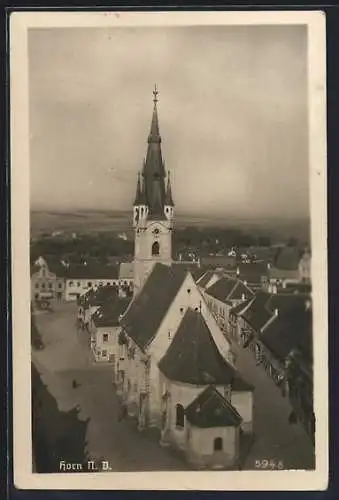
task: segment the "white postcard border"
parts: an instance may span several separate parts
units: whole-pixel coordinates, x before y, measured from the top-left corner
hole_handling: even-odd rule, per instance
[[[15,12],[10,15],[10,47],[11,161],[11,226],[12,248],[12,328],[13,350],[13,462],[15,486],[21,489],[140,490],[325,490],[328,482],[328,360],[327,233],[326,112],[326,67],[325,14],[321,11],[193,12],[140,13],[134,12],[46,12]],[[28,86],[28,65],[27,34],[29,28],[80,27],[170,26],[215,25],[254,25],[304,24],[308,26],[308,60],[309,138],[312,260],[314,326],[314,401],[316,420],[316,469],[312,471],[160,472],[53,474],[32,474],[31,469],[31,411],[30,388],[31,365],[30,324],[29,216],[30,212]]]

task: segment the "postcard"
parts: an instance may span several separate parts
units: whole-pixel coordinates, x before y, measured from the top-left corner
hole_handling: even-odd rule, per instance
[[[18,489],[149,490],[325,490],[328,479],[327,247],[326,80],[325,14],[321,11],[203,12],[39,12],[12,12],[10,24],[11,201],[13,356],[13,407],[14,481]]]

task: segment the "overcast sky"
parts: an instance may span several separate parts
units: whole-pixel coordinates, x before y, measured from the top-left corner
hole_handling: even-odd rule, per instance
[[[30,134],[31,208],[71,209],[76,208],[130,209],[135,194],[136,176],[145,155],[152,110],[152,92],[155,82],[159,89],[159,119],[165,163],[172,175],[174,200],[178,211],[261,217],[265,216],[298,217],[308,215],[308,161],[306,27],[298,26],[264,26],[172,28],[52,29],[31,30],[29,34]]]

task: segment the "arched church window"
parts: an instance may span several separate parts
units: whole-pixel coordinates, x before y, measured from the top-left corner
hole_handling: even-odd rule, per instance
[[[214,439],[214,449],[215,451],[219,451],[223,449],[223,441],[221,437],[218,437]]]
[[[153,243],[152,248],[152,256],[158,256],[160,252],[160,246],[158,242],[157,241]]]
[[[181,404],[177,404],[176,407],[176,427],[184,427],[184,422],[185,418],[184,409],[182,405]]]

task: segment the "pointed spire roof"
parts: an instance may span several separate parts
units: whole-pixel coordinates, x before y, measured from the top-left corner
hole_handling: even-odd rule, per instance
[[[171,185],[170,178],[170,172],[168,172],[168,176],[166,193],[165,200],[165,205],[174,207],[174,203],[173,201]]]
[[[158,115],[157,111],[158,93],[156,85],[153,93],[154,97],[153,102],[154,103],[152,119],[150,131],[148,138],[148,145],[146,159],[143,170],[143,177],[145,189],[145,195],[149,208],[149,215],[154,218],[164,217],[164,207],[166,191],[165,188],[165,177],[166,177],[161,149],[161,138],[159,130]]]
[[[137,185],[136,194],[134,204],[136,206],[141,204],[141,198],[142,194],[141,187],[140,174],[138,171],[138,176]]]

